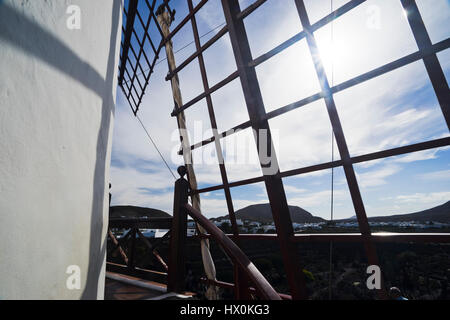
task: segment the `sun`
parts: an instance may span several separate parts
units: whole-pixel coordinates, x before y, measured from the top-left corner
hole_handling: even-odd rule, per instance
[[[337,42],[329,40],[318,45],[319,53],[321,59],[330,84],[334,83],[334,74],[336,70],[342,65],[346,57],[346,51],[345,46]]]

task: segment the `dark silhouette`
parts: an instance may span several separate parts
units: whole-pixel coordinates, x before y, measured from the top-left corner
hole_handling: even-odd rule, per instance
[[[408,300],[407,298],[402,295],[400,289],[396,287],[391,287],[389,291],[389,295],[392,300]]]

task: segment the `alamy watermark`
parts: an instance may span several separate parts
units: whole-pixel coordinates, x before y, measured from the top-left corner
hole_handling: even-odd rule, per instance
[[[371,275],[367,278],[366,282],[367,288],[370,290],[377,289],[381,289],[381,270],[379,266],[377,265],[369,265],[367,268],[366,273]]]
[[[69,290],[80,290],[81,286],[81,270],[79,266],[77,265],[69,265],[66,270],[66,274],[70,274],[69,275],[66,280],[66,288]]]
[[[214,144],[216,142],[210,142],[207,147],[204,145],[195,149],[192,153],[193,157],[185,157],[184,160],[187,164],[193,163],[201,165],[224,164],[231,165],[261,165],[264,175],[274,175],[279,171],[279,167],[276,156],[280,152],[274,147],[279,145],[279,134],[278,130],[272,130],[262,129],[257,130],[253,129],[232,129],[226,132],[226,137],[222,139],[222,136],[217,129],[211,129],[203,130],[203,121],[195,121],[193,127],[192,131],[184,129],[172,131],[171,140],[174,144],[171,150],[171,159],[173,163],[180,164],[184,161],[180,158],[180,140],[188,139],[190,144],[208,140],[212,137],[220,141],[222,157],[218,154]],[[189,150],[181,150],[185,153],[189,153]]]
[[[379,30],[381,29],[381,9],[379,6],[375,5],[371,5],[367,7],[366,12],[366,13],[368,17],[366,22],[366,26],[368,29]]]
[[[69,5],[66,10],[66,14],[69,15],[66,21],[66,27],[70,30],[77,30],[81,29],[81,10],[79,6],[77,5]]]

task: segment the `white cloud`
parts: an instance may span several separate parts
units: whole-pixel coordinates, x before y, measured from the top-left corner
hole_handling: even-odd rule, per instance
[[[431,98],[419,105],[406,105],[401,96],[410,92],[421,93],[420,89],[429,82],[422,61],[335,95],[339,114],[350,151],[352,155],[375,151],[421,141],[438,136],[449,136],[435,99]],[[118,93],[113,142],[114,159],[124,164],[124,168],[112,167],[113,203],[143,205],[171,211],[173,193],[164,191],[173,185],[173,180],[139,124],[132,115],[123,95]],[[359,10],[346,15],[335,26],[335,41],[343,51],[335,65],[335,84],[416,50],[409,26],[402,17],[399,2],[380,1],[383,14],[382,30],[366,32],[365,27],[365,6],[375,1],[367,1]],[[281,136],[275,143],[282,171],[331,160],[331,126],[323,100],[270,120],[270,127]],[[305,43],[301,43],[257,68],[266,111],[319,91]],[[165,81],[167,66],[165,62],[157,66],[148,86],[139,114],[166,159],[171,160],[173,150],[179,147],[176,130],[176,119],[170,116],[173,106],[170,83]],[[245,20],[254,58],[302,29],[295,9],[281,5],[281,1],[270,1]],[[249,119],[238,79],[213,95],[214,108],[220,132]],[[358,176],[361,186],[368,187],[383,185],[408,162],[438,158],[437,150],[428,150],[399,157],[394,161],[379,160],[357,165],[367,168],[376,164],[384,164],[384,166]],[[208,73],[211,74],[210,85],[236,69],[228,39],[224,38],[217,47],[205,55]],[[197,61],[192,61],[195,66],[184,71],[180,76],[182,94],[185,102],[202,91]],[[320,206],[324,199],[329,199],[329,190],[313,193],[302,193],[303,189],[285,185],[286,192],[301,196],[290,199],[290,204]],[[194,162],[198,183],[221,184],[219,166],[213,163],[207,165]],[[257,163],[242,165],[225,165],[231,181],[260,176],[262,171]],[[210,6],[200,12],[199,23],[213,28],[224,20],[219,1],[210,1]],[[203,128],[210,128],[205,102],[200,102],[185,112],[190,130],[195,120],[203,121]],[[205,213],[215,215],[227,213],[225,201],[202,198]],[[135,159],[151,161],[148,174],[131,168]],[[255,160],[255,143],[246,146],[240,146],[235,153],[244,154]],[[316,33],[319,49],[326,48],[330,29]],[[235,208],[258,202],[256,193],[255,199],[233,200]],[[441,8],[428,4],[427,15],[442,16]],[[192,46],[176,55],[178,63],[194,50]],[[300,176],[304,178],[329,174],[328,169]],[[315,0],[306,5],[309,10],[316,10],[321,4]],[[173,40],[177,49],[188,41],[182,37]],[[282,24],[274,17],[263,19],[271,13],[285,17]],[[142,187],[157,190],[154,194],[142,191]],[[250,1],[241,1],[241,7],[246,7]],[[174,170],[178,164],[169,161]],[[433,28],[444,29],[442,23]],[[340,158],[335,148],[335,160]],[[221,139],[222,145],[228,139]],[[214,149],[213,142],[208,148]]]
[[[380,159],[378,159],[370,161],[362,162],[357,164],[358,167],[365,168],[369,168],[382,163],[388,161],[384,158]]]
[[[294,186],[285,184],[284,187],[286,193],[290,193],[294,194],[303,193],[307,192],[307,189],[299,188],[298,188]]]
[[[287,194],[288,202],[289,205],[298,206],[310,212],[312,215],[321,217],[325,219],[331,219],[331,190],[326,189],[314,192],[307,192],[300,194]],[[340,219],[347,218],[355,214],[349,191],[347,188],[335,188],[333,194],[333,219]]]
[[[215,217],[228,215],[228,211],[225,199],[214,199],[202,198],[201,200],[202,212],[206,217],[211,218]],[[245,200],[233,199],[233,206],[235,211],[251,205],[262,203],[268,203],[264,200]]]
[[[421,193],[417,193],[405,195],[400,195],[395,197],[395,200],[401,203],[410,203],[425,204],[429,205],[430,204],[442,204],[442,202],[447,201],[450,199],[450,192],[445,191],[443,192]]]
[[[436,171],[423,174],[419,174],[418,177],[424,180],[429,181],[435,181],[439,180],[446,181],[450,181],[450,170],[443,170],[439,171]]]
[[[158,170],[154,173],[142,172],[130,167],[120,168],[111,166],[112,202],[113,205],[130,205],[145,206],[165,210],[170,212],[172,209],[174,179],[169,172]],[[164,192],[160,190],[168,190]]]
[[[427,160],[436,159],[438,150],[426,150],[422,151],[408,154],[399,158],[395,159],[395,162],[402,163],[407,163],[411,162]]]
[[[392,165],[386,165],[381,168],[359,174],[355,174],[357,175],[359,185],[364,188],[370,187],[374,187],[387,184],[387,178],[395,174],[401,170],[400,166]]]
[[[366,206],[371,216],[381,216],[412,213],[431,208],[442,204],[450,200],[450,192],[446,191],[442,191],[440,192],[431,192],[404,194],[380,198],[380,200],[375,207]]]
[[[325,201],[329,199],[330,199],[331,191],[329,190],[324,190],[318,192],[312,193],[308,193],[304,195],[300,196],[293,197],[289,197],[289,204],[299,206],[303,208],[314,207],[321,204]]]
[[[449,149],[449,147],[441,147],[443,148],[439,148],[433,149],[420,151],[408,154],[404,156],[399,157],[392,161],[402,163],[407,163],[411,162],[428,160],[437,159],[438,157],[438,153]]]

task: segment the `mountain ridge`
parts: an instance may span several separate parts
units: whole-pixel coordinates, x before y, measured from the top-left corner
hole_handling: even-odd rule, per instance
[[[156,209],[136,206],[126,205],[121,205],[117,206],[110,206],[110,218],[119,218],[123,217],[128,218],[134,218],[147,216],[148,217],[170,217],[172,216],[162,210]]]
[[[430,221],[450,223],[450,200],[440,205],[427,209],[411,213],[405,214],[398,214],[386,216],[377,216],[368,218],[369,221],[378,222],[389,222],[412,221],[417,221],[421,222]],[[336,220],[334,221],[341,222],[352,221],[356,220],[356,216],[344,219]]]
[[[423,222],[430,221],[445,223],[450,223],[450,201],[448,201],[443,204],[427,209],[411,213],[403,214],[398,214],[386,216],[377,216],[368,218],[369,221],[378,222],[390,222],[413,221]],[[273,222],[273,220],[269,203],[265,203],[263,204],[257,204],[248,206],[238,210],[235,213],[237,219],[257,221],[263,223]],[[303,223],[311,223],[326,222],[327,220],[314,215],[298,206],[289,206],[292,222]],[[333,220],[336,222],[348,222],[357,220],[355,216],[349,218]],[[214,220],[229,219],[229,215],[219,217],[212,219]]]
[[[387,222],[416,221],[421,222],[432,221],[444,223],[450,223],[450,200],[440,205],[428,209],[406,214],[398,214],[386,216],[377,216],[368,218],[369,221],[378,222]],[[148,216],[149,217],[171,217],[171,215],[161,210],[143,207],[126,205],[111,206],[110,211],[110,217],[114,218],[118,218],[122,216],[127,218]],[[237,219],[256,221],[263,223],[269,223],[273,221],[271,209],[269,203],[262,203],[248,206],[238,210],[235,213]],[[292,222],[301,223],[314,223],[325,222],[329,220],[313,215],[309,212],[298,206],[289,206],[290,213]],[[355,216],[349,218],[333,220],[336,222],[348,222],[357,220]],[[229,219],[229,215],[210,219],[215,220]]]
[[[255,221],[263,223],[268,223],[273,222],[272,212],[269,203],[262,204],[258,204],[250,205],[241,209],[237,210],[235,213],[236,219],[247,220]],[[292,222],[301,223],[312,223],[325,222],[326,220],[322,218],[313,215],[309,212],[300,207],[296,206],[289,206],[290,213]],[[213,220],[229,219],[229,215],[218,217]]]

